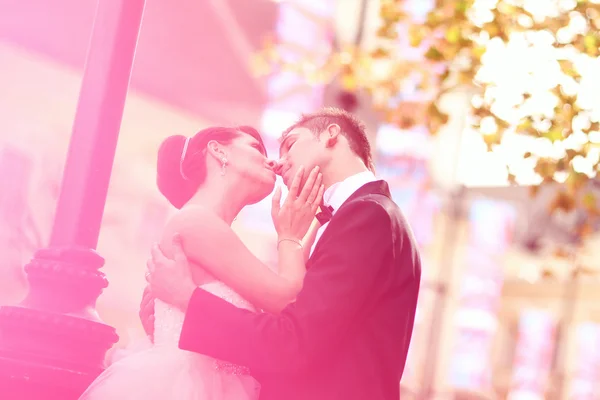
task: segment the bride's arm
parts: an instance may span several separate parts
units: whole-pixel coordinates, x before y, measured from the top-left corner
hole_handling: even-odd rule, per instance
[[[178,215],[178,229],[181,236],[184,252],[189,260],[198,264],[219,280],[224,282],[249,301],[258,307],[268,312],[277,313],[293,301],[301,288],[305,270],[304,255],[301,247],[297,244],[290,241],[282,241],[279,246],[280,275],[276,273],[251,253],[230,227],[224,221],[205,209],[198,207],[190,207]]]
[[[304,257],[305,263],[309,259],[312,247],[316,239],[317,234],[318,230],[321,226],[318,220],[315,218],[312,223],[307,233],[302,241],[302,244],[304,253]]]
[[[299,171],[290,188],[290,200],[286,199],[284,205],[280,210],[278,195],[274,200],[273,218],[279,234],[278,243],[279,274],[274,272],[251,253],[229,226],[214,214],[201,207],[188,207],[177,216],[178,231],[182,238],[183,248],[187,257],[200,265],[217,278],[228,285],[259,308],[272,313],[278,313],[296,298],[302,287],[305,271],[305,253],[300,241],[295,238],[305,236],[317,208],[312,204],[319,204],[324,189],[317,168],[310,173],[301,194],[296,197],[303,173]]]

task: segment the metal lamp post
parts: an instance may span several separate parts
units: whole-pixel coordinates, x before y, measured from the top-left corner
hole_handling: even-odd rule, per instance
[[[97,8],[64,175],[49,247],[38,251],[31,262],[25,266],[30,288],[28,295],[20,306],[0,307],[0,389],[2,399],[76,399],[102,369],[106,351],[118,340],[115,329],[100,322],[95,311],[96,300],[108,283],[100,269],[105,260],[95,252],[122,117],[145,0],[100,0]]]

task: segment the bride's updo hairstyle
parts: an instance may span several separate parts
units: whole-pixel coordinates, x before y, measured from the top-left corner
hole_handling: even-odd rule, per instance
[[[201,130],[190,138],[180,135],[173,135],[163,141],[158,152],[157,175],[157,183],[159,190],[168,200],[174,206],[179,209],[185,205],[193,196],[206,179],[207,171],[206,157],[207,153],[207,145],[212,139],[226,146],[242,133],[250,135],[258,140],[266,154],[263,141],[258,131],[250,126],[241,126],[236,128],[222,127],[212,127]]]

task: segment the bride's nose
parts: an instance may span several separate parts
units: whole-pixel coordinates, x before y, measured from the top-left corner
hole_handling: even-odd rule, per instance
[[[267,167],[275,172],[277,172],[279,165],[277,161],[275,160],[267,159],[265,163]]]

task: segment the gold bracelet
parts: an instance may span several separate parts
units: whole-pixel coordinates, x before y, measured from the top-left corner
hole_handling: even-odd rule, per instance
[[[302,249],[303,249],[303,245],[302,244],[299,240],[288,238],[283,238],[278,240],[277,247],[279,250],[279,245],[284,241],[289,241],[297,244]]]

